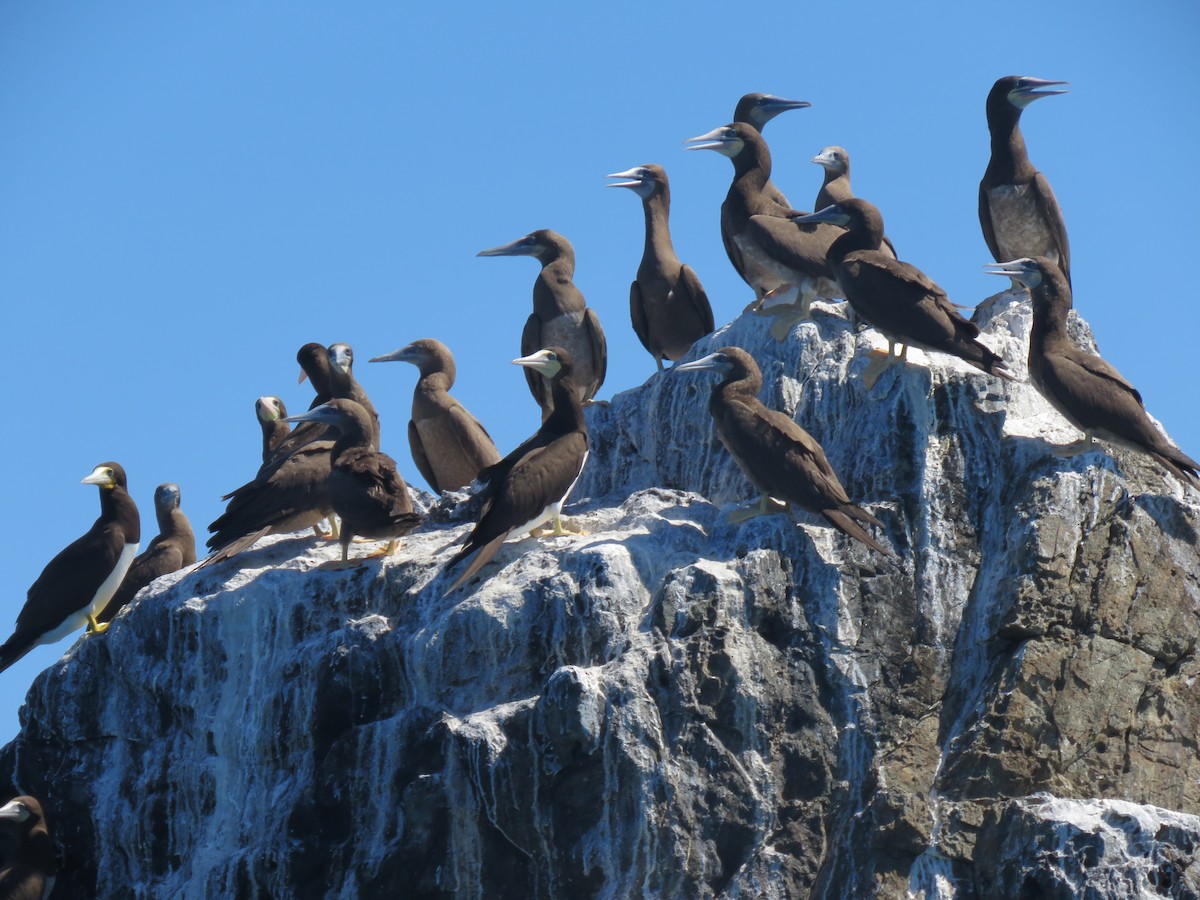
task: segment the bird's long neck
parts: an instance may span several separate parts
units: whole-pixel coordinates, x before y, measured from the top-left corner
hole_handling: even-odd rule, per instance
[[[175,507],[170,510],[168,519],[165,523],[160,520],[159,526],[161,534],[178,536],[193,537],[193,532],[189,521],[179,507]]]
[[[663,261],[675,258],[669,228],[669,213],[670,199],[669,194],[664,190],[655,193],[643,201],[645,224],[645,238],[643,259],[656,259]]]
[[[289,424],[282,419],[275,419],[267,426],[263,426],[263,456],[265,457],[283,440],[287,437],[290,432]]]
[[[453,374],[439,369],[439,370],[423,373],[417,384],[414,395],[433,395],[448,392],[454,382]]]
[[[1019,125],[1020,113],[1014,110],[1013,114],[1000,115],[995,121],[989,121],[991,145],[991,158],[989,164],[989,174],[996,183],[1020,184],[1032,180],[1036,172],[1028,157],[1024,140]]]
[[[125,488],[118,485],[112,489],[100,489],[101,511],[101,519],[120,522],[126,533],[127,543],[140,543],[140,520],[136,505]]]
[[[304,369],[316,395],[310,408],[328,401],[333,395],[333,377],[327,362]]]
[[[1045,286],[1039,286],[1033,289],[1033,323],[1030,335],[1030,355],[1059,345],[1072,343],[1067,330],[1068,313],[1072,305],[1070,298]]]
[[[156,517],[159,533],[163,535],[172,533],[174,522],[174,514],[179,507],[172,505],[168,507],[156,507]]]
[[[582,310],[585,305],[573,285],[574,261],[573,255],[560,254],[544,264],[535,282],[533,293],[534,312],[544,321],[564,312],[577,312]]]
[[[714,388],[710,401],[710,407],[714,406],[721,402],[739,401],[747,402],[756,400],[762,388],[762,378],[760,373],[754,373],[742,372],[733,374]]]
[[[863,250],[879,250],[882,244],[882,232],[874,228],[868,223],[864,221],[852,221],[845,232],[834,240],[827,253],[827,258],[830,264],[834,266],[840,265],[847,255],[853,252]]]
[[[553,399],[553,409],[542,424],[542,428],[552,428],[555,432],[562,433],[578,430],[586,431],[586,426],[578,393],[572,377],[564,376],[551,382],[551,391]]]
[[[330,460],[332,465],[336,463],[340,455],[348,450],[361,447],[366,448],[371,447],[371,438],[370,429],[355,418],[342,420],[337,426],[339,434],[331,450]]]
[[[770,153],[765,141],[759,135],[745,140],[741,151],[732,159],[735,171],[734,185],[743,191],[751,191],[760,192],[770,179],[772,166]]]
[[[826,169],[823,183],[813,208],[818,211],[827,206],[853,196],[848,171],[837,172]]]

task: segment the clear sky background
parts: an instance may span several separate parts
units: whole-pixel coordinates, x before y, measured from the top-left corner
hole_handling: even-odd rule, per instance
[[[124,464],[143,517],[143,547],[156,532],[151,498],[158,482],[177,481],[198,536],[222,509],[218,498],[254,474],[261,440],[252,407],[259,394],[278,394],[297,413],[310,402],[293,355],[307,341],[352,343],[359,377],[381,412],[383,444],[412,484],[425,488],[407,450],[406,429],[415,368],[365,363],[421,336],[443,339],[458,357],[457,397],[486,424],[503,453],[536,429],[540,416],[515,366],[537,264],[531,259],[476,259],[473,254],[546,226],[566,234],[577,250],[576,281],[605,326],[611,359],[601,398],[642,383],[655,369],[629,325],[628,290],[642,252],[642,209],[631,191],[604,190],[605,174],[656,161],[672,178],[674,247],[704,282],[719,325],[734,317],[750,298],[721,249],[717,217],[733,168],[714,152],[683,153],[681,141],[727,123],[741,93],[758,90],[813,103],[768,125],[776,181],[796,207],[810,209],[822,172],[808,160],[829,143],[850,149],[855,191],[878,205],[900,256],[920,266],[960,303],[972,304],[999,289],[977,221],[977,186],[989,156],[983,101],[994,79],[1010,73],[1071,81],[1069,94],[1036,102],[1021,120],[1031,157],[1055,187],[1070,233],[1076,308],[1093,325],[1101,350],[1142,392],[1149,408],[1187,453],[1200,455],[1196,407],[1200,170],[1200,6],[1193,2],[1067,2],[1012,9],[977,3],[582,4],[240,3],[8,3],[0,7],[0,287],[10,383],[0,455],[5,476],[0,631],[7,637],[29,587],[52,556],[88,528],[98,512],[97,490],[78,481],[107,458]],[[32,679],[72,645],[67,640],[34,651],[0,677],[0,741],[17,732],[16,712]]]

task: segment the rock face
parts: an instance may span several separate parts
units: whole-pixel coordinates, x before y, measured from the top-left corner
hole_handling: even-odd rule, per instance
[[[568,511],[588,535],[506,544],[478,582],[447,597],[441,568],[464,529],[444,500],[394,558],[342,572],[313,571],[338,551],[301,536],[276,539],[228,564],[159,580],[101,636],[84,637],[31,687],[19,737],[0,754],[0,772],[43,801],[63,858],[55,897],[396,897],[671,898],[1200,896],[1200,690],[1199,498],[1146,460],[1119,449],[1059,459],[1050,450],[1079,436],[1025,383],[1003,384],[951,359],[914,352],[868,392],[859,378],[875,332],[854,333],[839,305],[821,305],[783,344],[771,340],[766,321],[745,315],[693,349],[693,356],[736,343],[761,361],[766,404],[789,411],[821,441],[852,498],[885,522],[874,534],[898,553],[889,559],[801,514],[728,523],[729,508],[756,495],[714,436],[706,405],[714,376],[667,372],[589,412],[593,450]],[[1003,294],[976,313],[986,340],[1023,376],[1029,305]]]

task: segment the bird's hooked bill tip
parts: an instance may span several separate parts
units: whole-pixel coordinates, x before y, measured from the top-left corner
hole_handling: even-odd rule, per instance
[[[723,359],[720,353],[717,352],[698,359],[685,363],[676,364],[671,371],[701,371],[719,368]]]
[[[370,358],[367,362],[378,362],[399,361],[412,362],[415,356],[410,345],[406,346],[385,354]]]
[[[984,272],[988,274],[1012,276],[1019,275],[1025,272],[1027,263],[1031,261],[1027,258],[1023,258],[1001,263],[990,263],[986,264],[982,267]]]

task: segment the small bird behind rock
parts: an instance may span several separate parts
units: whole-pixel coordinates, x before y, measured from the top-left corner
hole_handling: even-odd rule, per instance
[[[57,860],[55,848],[49,833],[41,805],[33,796],[23,795],[14,798],[0,807],[0,826],[16,830],[15,848],[0,864],[0,900],[43,900],[52,892],[57,870]]]

